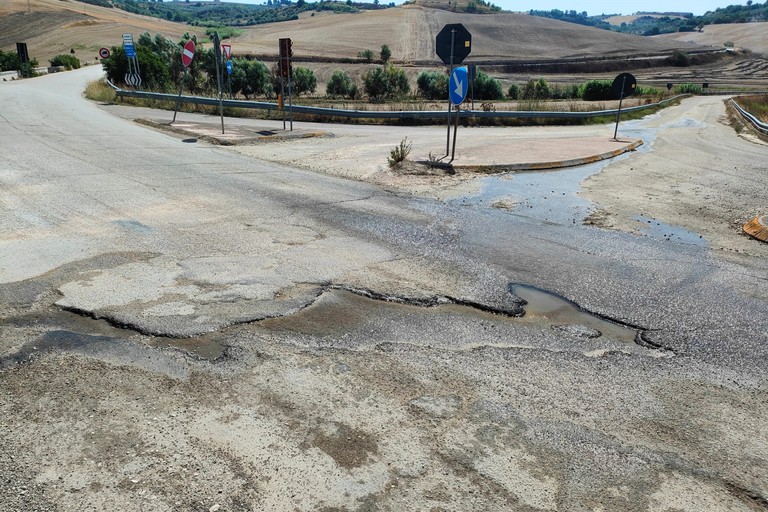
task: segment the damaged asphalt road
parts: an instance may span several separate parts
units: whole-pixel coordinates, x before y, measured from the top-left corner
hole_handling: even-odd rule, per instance
[[[764,369],[768,334],[757,318],[768,318],[768,280],[744,278],[766,275],[766,263],[757,258],[726,262],[713,258],[705,247],[669,243],[587,227],[549,223],[481,206],[449,205],[242,157],[220,147],[192,146],[112,117],[77,96],[87,73],[73,73],[2,86],[0,132],[3,217],[0,258],[0,493],[8,510],[691,510],[768,510],[768,400]]]

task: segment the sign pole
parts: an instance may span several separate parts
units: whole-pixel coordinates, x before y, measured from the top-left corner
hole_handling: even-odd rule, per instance
[[[283,129],[286,130],[286,120],[284,104],[285,98],[285,78],[281,77],[280,81],[281,85],[281,92],[280,107],[282,115]]]
[[[626,77],[622,77],[622,84],[620,96],[620,101],[618,109],[617,114],[615,129],[614,136],[614,140],[617,140],[617,134],[622,104],[626,82]]]
[[[180,82],[179,92],[175,108],[174,113],[173,119],[171,123],[172,125],[176,121],[177,113],[180,105],[180,101],[182,93],[184,83],[186,79],[187,73],[187,68],[185,65],[183,75]]]
[[[288,83],[288,91],[289,111],[289,115],[290,131],[293,131],[293,121],[292,100],[291,75],[289,66]]]
[[[454,55],[455,35],[456,30],[452,28],[451,33],[451,43],[450,58],[449,67],[450,69],[449,74],[448,87],[450,91],[450,78],[453,72]],[[451,114],[451,108],[450,93],[449,94],[448,104],[447,119],[447,128],[446,157],[449,155],[450,143]]]
[[[221,53],[220,40],[218,32],[214,32],[214,51],[215,63],[217,78],[217,82],[219,106],[222,134],[225,134],[223,111],[223,100],[221,68]]]
[[[456,142],[457,134],[457,130],[459,118],[459,112],[460,108],[457,104],[456,109],[456,111],[454,129],[452,149],[450,162],[454,161]]]

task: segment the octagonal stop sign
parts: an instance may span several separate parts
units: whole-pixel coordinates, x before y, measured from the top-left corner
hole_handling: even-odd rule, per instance
[[[460,64],[471,52],[471,35],[461,23],[445,25],[436,37],[436,53],[445,64],[454,65]]]

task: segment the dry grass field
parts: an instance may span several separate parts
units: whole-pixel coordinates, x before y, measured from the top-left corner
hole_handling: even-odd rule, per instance
[[[137,35],[143,32],[158,33],[177,39],[185,32],[205,35],[194,27],[150,17],[132,14],[119,10],[100,7],[70,0],[3,0],[0,4],[0,50],[15,50],[15,42],[26,42],[31,57],[36,58],[43,67],[51,57],[75,49],[77,55],[83,62],[96,61],[99,48],[122,44],[122,33],[131,33]]]
[[[543,72],[509,73],[491,63],[507,61],[552,61],[562,59],[621,57],[670,54],[675,49],[690,51],[707,47],[722,47],[725,40],[757,53],[768,52],[768,23],[708,26],[702,33],[689,33],[652,37],[632,36],[518,13],[464,14],[414,5],[395,8],[346,14],[304,12],[298,20],[244,28],[240,36],[230,40],[234,55],[251,54],[268,61],[277,55],[277,40],[282,37],[292,37],[295,63],[312,68],[318,79],[318,94],[324,94],[326,82],[335,69],[342,69],[357,79],[374,64],[339,63],[339,59],[356,59],[360,50],[371,49],[377,56],[382,43],[390,46],[393,61],[404,66],[412,84],[420,70],[443,66],[435,54],[434,38],[446,23],[462,23],[473,34],[472,52],[467,62],[479,63],[488,72],[501,79],[503,87],[541,77]],[[18,40],[27,42],[31,56],[45,66],[52,56],[73,50],[83,63],[95,63],[99,47],[120,45],[122,33],[159,33],[178,40],[184,32],[196,33],[201,41],[205,39],[204,32],[191,26],[95,6],[71,0],[4,0],[0,5],[0,50],[13,51]],[[768,60],[734,55],[710,65],[685,68],[637,69],[636,76],[645,83],[663,84],[667,82],[702,81],[763,86],[768,80]],[[590,75],[544,75],[552,82],[574,83],[593,78],[613,78],[615,71]]]
[[[507,13],[487,14],[461,14],[415,6],[397,8],[351,14],[305,13],[300,20],[258,26],[243,30],[243,35],[232,41],[234,51],[262,55],[276,52],[278,37],[291,37],[294,42],[294,51],[297,56],[355,58],[360,50],[369,48],[377,52],[382,44],[388,44],[393,52],[393,59],[400,62],[438,62],[434,52],[434,38],[446,23],[463,23],[473,35],[472,59],[554,59],[627,54],[667,52],[679,47],[694,48],[697,44],[673,40],[653,39],[624,35],[522,14]],[[52,56],[72,49],[95,56],[99,47],[119,44],[123,32],[140,33],[146,31],[177,38],[186,31],[194,33],[194,27],[67,0],[28,0],[5,0],[0,7],[0,49],[12,49],[17,41],[26,40],[31,54],[43,62]]]
[[[722,47],[724,43],[730,41],[737,47],[744,48],[756,53],[768,55],[768,22],[757,22],[753,23],[706,25],[701,32],[689,32],[659,35],[652,38],[657,39]]]

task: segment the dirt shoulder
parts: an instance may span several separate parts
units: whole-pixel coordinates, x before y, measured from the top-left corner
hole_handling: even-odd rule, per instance
[[[764,163],[768,145],[747,132],[738,133],[729,123],[723,98],[697,97],[686,100],[643,124],[657,134],[651,150],[613,164],[600,173],[587,179],[583,184],[583,196],[601,205],[591,220],[601,227],[637,233],[642,232],[649,220],[682,227],[703,237],[715,253],[728,257],[742,255],[763,258],[768,257],[768,246],[743,234],[741,225],[758,215],[768,212],[764,190],[765,170]]]

